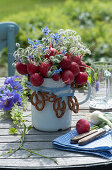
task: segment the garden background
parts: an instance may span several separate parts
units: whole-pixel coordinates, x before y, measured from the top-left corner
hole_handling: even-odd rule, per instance
[[[0,0],[0,22],[11,21],[15,22],[19,25],[20,29],[18,34],[16,37],[16,42],[20,43],[21,47],[26,47],[28,44],[28,38],[32,39],[32,40],[36,39],[40,39],[42,37],[41,28],[47,26],[51,31],[56,32],[59,28],[68,29],[73,29],[81,36],[82,40],[88,47],[91,51],[91,55],[87,55],[83,57],[84,62],[91,65],[91,62],[99,60],[112,62],[112,5],[112,0]],[[0,56],[0,76],[7,76],[7,54],[5,49]]]

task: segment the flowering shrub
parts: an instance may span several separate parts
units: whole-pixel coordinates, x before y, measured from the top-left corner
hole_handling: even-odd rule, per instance
[[[86,48],[86,47],[81,40],[81,37],[74,31],[69,29],[65,30],[61,29],[57,33],[53,33],[46,27],[41,29],[44,35],[41,40],[33,40],[28,39],[29,46],[25,49],[21,48],[19,44],[17,44],[18,49],[16,50],[14,54],[16,66],[17,71],[21,74],[23,75],[28,74],[30,75],[30,81],[32,85],[36,86],[40,86],[44,82],[44,78],[51,78],[55,81],[59,81],[61,79],[67,85],[72,83],[73,82],[77,83],[79,85],[84,85],[87,81],[87,74],[85,73],[87,65],[81,60],[81,56],[85,55],[86,53],[90,53],[89,49]]]

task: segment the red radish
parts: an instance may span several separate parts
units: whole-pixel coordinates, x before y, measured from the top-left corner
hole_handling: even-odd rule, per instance
[[[61,74],[59,72],[58,74],[54,74],[51,78],[55,81],[59,81],[61,77]]]
[[[81,65],[79,66],[80,70],[80,72],[85,72],[86,70],[86,64],[82,61],[81,60]]]
[[[72,62],[70,66],[69,70],[71,70],[75,77],[76,76],[77,76],[80,71],[79,66],[76,62]]]
[[[17,64],[16,62],[16,69],[18,72],[19,73],[22,75],[24,75],[28,74],[27,69],[27,64],[22,63],[18,62]]]
[[[63,69],[69,69],[71,64],[71,61],[68,56],[64,56],[63,60],[60,62],[60,67]]]
[[[79,72],[79,73],[75,78],[75,82],[79,85],[85,85],[87,82],[87,78],[88,76],[86,72]]]
[[[27,70],[29,74],[33,74],[39,71],[39,65],[35,65],[31,63],[28,63],[27,68]]]
[[[65,84],[71,84],[73,82],[74,78],[74,77],[73,73],[69,70],[64,70],[62,73],[62,79]]]
[[[47,73],[52,65],[51,63],[47,63],[41,62],[41,64],[39,68],[40,72],[42,75],[42,76],[47,77]]]
[[[30,80],[31,84],[34,86],[38,86],[42,85],[42,84],[44,80],[42,76],[38,73],[35,73],[31,75]]]
[[[56,49],[51,47],[51,46],[50,44],[49,49],[50,53],[45,55],[44,57],[49,59],[50,56],[53,56],[58,53],[58,49],[57,51]]]
[[[81,63],[81,57],[79,56],[71,56],[71,61],[74,62],[76,62],[79,66]]]
[[[85,119],[80,119],[76,124],[76,129],[79,134],[85,133],[90,131],[90,126],[89,122]]]

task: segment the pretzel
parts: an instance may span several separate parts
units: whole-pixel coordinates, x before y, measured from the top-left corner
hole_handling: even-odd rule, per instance
[[[53,92],[51,95],[51,96],[46,95],[50,93],[48,92],[42,92],[42,93],[44,97],[45,102],[46,101],[53,102],[56,100],[56,96]]]
[[[48,97],[49,92],[41,92],[42,96],[43,96],[45,101],[49,101],[49,95]]]
[[[64,115],[66,109],[66,104],[65,104],[65,101],[63,101],[61,102],[61,98],[58,98],[54,101],[54,103],[53,103],[53,109],[54,109],[54,111],[56,112],[56,116],[57,118],[61,118]],[[61,114],[58,114],[58,111],[61,111]],[[56,104],[57,104],[57,108],[56,108]],[[61,104],[62,104],[62,107],[61,107]],[[62,103],[60,104],[60,103]]]
[[[38,91],[37,100],[37,104],[35,106],[38,111],[42,111],[45,105],[45,101],[43,96],[41,92]],[[38,96],[39,94],[42,100],[39,100]],[[38,104],[41,104],[41,107],[38,106]]]
[[[73,101],[72,96],[68,96],[68,103],[69,109],[73,111],[74,113],[78,113],[79,109],[79,104],[77,99],[74,95],[74,99]],[[75,99],[75,103],[74,101]]]
[[[54,102],[56,100],[56,96],[53,92],[49,98],[49,102]]]
[[[40,93],[39,91],[37,96],[36,91],[34,91],[31,96],[31,100],[32,106],[33,104],[38,111],[42,111],[45,105],[45,101],[43,96],[41,92]],[[39,100],[38,96],[39,94],[42,100]],[[35,96],[36,101],[34,103],[33,98]],[[38,104],[41,104],[41,107],[38,106]]]
[[[78,86],[79,85],[75,82],[72,82],[71,84],[71,88],[76,89]]]
[[[49,95],[48,97],[49,93],[50,92],[39,92],[39,90],[37,95],[36,92],[37,91],[34,91],[31,96],[31,100],[32,106],[33,104],[38,111],[42,111],[43,110],[45,105],[45,101],[53,102],[53,109],[56,113],[56,117],[59,118],[60,118],[64,115],[66,108],[66,104],[64,100],[62,102],[61,96],[60,98],[56,98],[56,96],[53,92],[50,97]],[[69,109],[73,111],[74,113],[78,113],[79,107],[78,101],[76,97],[74,95],[74,100],[73,100],[71,96],[68,96],[68,103]],[[39,100],[39,95],[42,98],[40,99]],[[59,115],[59,110],[62,113],[60,114]],[[35,96],[35,102],[34,102],[33,98],[34,99]],[[38,105],[41,104],[41,107]],[[75,100],[75,102],[73,101]]]
[[[37,99],[34,103],[33,99],[34,95],[36,100],[36,91],[34,91],[31,95],[31,99],[30,97],[31,101],[31,104],[35,106],[37,102]]]
[[[75,89],[76,87],[75,88],[75,83],[73,81],[71,84],[71,88]]]

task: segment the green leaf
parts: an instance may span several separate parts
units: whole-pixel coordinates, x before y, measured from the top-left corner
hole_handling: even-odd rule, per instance
[[[30,131],[31,127],[32,129],[32,124],[28,126],[28,128],[27,132]]]
[[[13,127],[9,128],[9,133],[15,135],[18,133],[18,129],[17,129]]]

